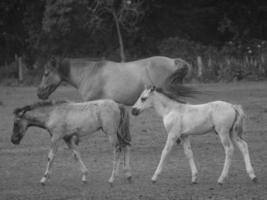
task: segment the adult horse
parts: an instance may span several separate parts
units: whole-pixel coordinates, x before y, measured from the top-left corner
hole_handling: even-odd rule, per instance
[[[63,80],[64,81],[75,87],[79,92],[84,101],[99,99],[112,99],[119,103],[126,105],[133,105],[140,95],[144,88],[144,86],[152,83],[158,87],[162,85],[166,77],[174,73],[178,76],[178,82],[182,83],[183,79],[191,73],[191,65],[185,61],[179,58],[171,58],[160,56],[156,56],[130,62],[120,63],[109,61],[94,61],[84,58],[75,59],[67,58],[60,59],[58,58],[50,58],[46,63],[44,67],[44,71],[41,83],[38,88],[37,94],[40,99],[47,99],[51,93],[53,93]]]

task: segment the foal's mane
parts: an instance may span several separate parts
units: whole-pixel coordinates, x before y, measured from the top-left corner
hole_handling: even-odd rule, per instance
[[[49,106],[53,106],[69,102],[65,100],[60,100],[58,101],[47,101],[37,102],[33,104],[24,106],[25,107],[17,108],[12,112],[16,115],[18,115],[22,112],[24,114],[26,112],[37,108]]]

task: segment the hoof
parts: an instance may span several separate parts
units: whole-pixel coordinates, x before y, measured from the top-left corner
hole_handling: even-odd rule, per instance
[[[196,185],[197,183],[197,181],[192,181],[191,183],[192,185]]]
[[[152,184],[155,184],[156,182],[156,180],[152,180]]]
[[[130,176],[128,177],[127,178],[128,183],[132,183],[132,176]]]
[[[47,179],[44,177],[42,177],[41,181],[40,179],[40,184],[43,186],[45,186],[46,182]]]
[[[113,182],[109,182],[110,189],[111,188],[113,188],[114,184],[113,186]]]
[[[223,184],[223,182],[217,182],[219,186],[222,186]]]
[[[84,184],[87,184],[89,182],[86,180],[82,180],[83,185]]]
[[[253,177],[255,178],[252,178],[252,182],[254,183],[258,183],[258,181],[257,177]]]
[[[41,186],[45,186],[46,185],[45,182],[40,182]]]

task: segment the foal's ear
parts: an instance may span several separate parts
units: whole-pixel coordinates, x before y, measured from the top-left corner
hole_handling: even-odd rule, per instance
[[[156,86],[153,85],[151,88],[151,90],[152,92],[156,90]]]
[[[147,90],[151,88],[151,86],[146,84],[145,86],[145,90]]]
[[[147,90],[154,91],[156,88],[156,86],[152,85],[145,85],[145,89]]]

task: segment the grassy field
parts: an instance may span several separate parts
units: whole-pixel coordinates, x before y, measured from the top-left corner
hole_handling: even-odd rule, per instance
[[[247,114],[247,121],[245,138],[249,145],[252,162],[259,180],[257,184],[252,183],[246,173],[242,157],[237,147],[234,155],[229,177],[223,186],[218,186],[216,182],[222,170],[224,159],[224,152],[219,140],[214,134],[192,137],[192,147],[199,172],[198,184],[190,185],[191,176],[188,163],[183,153],[182,147],[177,145],[173,150],[169,158],[162,174],[156,184],[151,183],[151,177],[158,163],[166,137],[161,120],[152,110],[143,113],[138,117],[131,117],[131,131],[133,140],[131,161],[133,174],[133,183],[128,184],[122,172],[115,181],[114,187],[110,187],[107,182],[111,172],[112,162],[112,150],[107,138],[101,133],[97,133],[93,136],[82,139],[79,149],[89,170],[88,179],[88,184],[84,185],[80,182],[81,177],[79,170],[70,153],[62,142],[53,167],[51,179],[45,187],[40,185],[39,181],[43,174],[47,160],[48,149],[50,141],[49,134],[41,129],[30,128],[19,146],[11,145],[10,138],[12,131],[13,116],[12,112],[14,108],[37,101],[36,88],[14,87],[0,87],[0,200],[22,199],[26,200],[47,199],[51,200],[58,199],[108,199],[117,200],[138,199],[143,200],[166,199],[194,199],[240,199],[244,200],[248,199],[263,200],[267,199],[267,82],[241,82],[228,84],[203,84],[193,86],[205,93],[190,101],[195,104],[214,100],[224,100],[234,103],[242,104]],[[80,100],[75,89],[62,87],[50,97],[56,99],[63,99]]]

